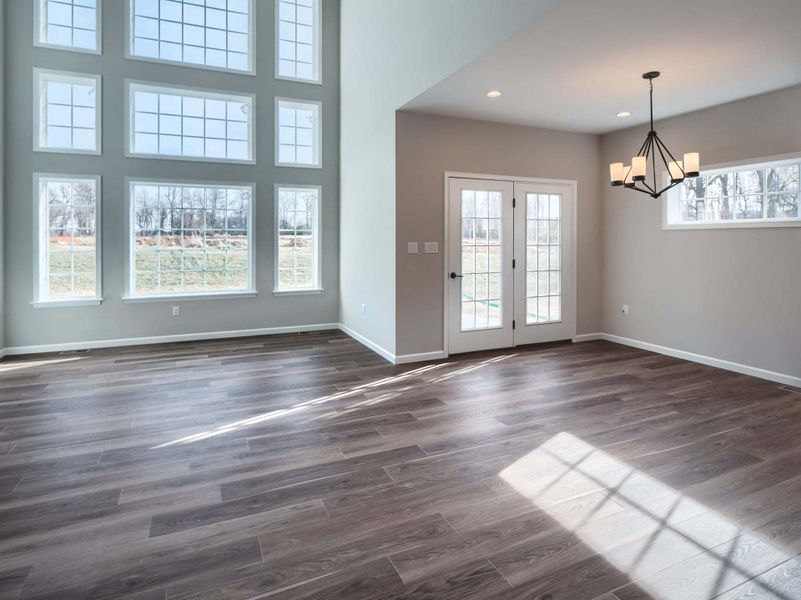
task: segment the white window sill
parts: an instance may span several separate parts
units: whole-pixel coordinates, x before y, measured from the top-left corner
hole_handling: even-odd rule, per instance
[[[322,169],[322,164],[304,163],[282,163],[276,161],[275,164],[276,167],[284,167],[304,169]]]
[[[700,222],[674,223],[663,224],[662,230],[697,230],[720,229],[768,228],[786,228],[801,227],[801,219],[777,219],[775,220],[743,220]]]
[[[322,85],[321,79],[310,79],[298,78],[287,76],[283,76],[276,74],[274,79],[279,80],[288,81],[298,83],[311,84],[318,85]]]
[[[187,67],[191,68],[239,75],[256,76],[255,65],[248,70],[226,68],[175,60],[162,59],[158,58],[136,55],[126,49],[125,58],[129,60],[133,60],[145,62],[172,66]]]
[[[140,159],[159,160],[181,161],[222,164],[256,165],[256,159],[227,159],[221,158],[199,157],[184,155],[153,154],[149,153],[138,153],[127,150],[125,154],[126,158]]]
[[[277,289],[273,290],[273,295],[278,296],[317,295],[321,294],[324,291],[323,288],[311,288],[307,289],[285,290]]]
[[[124,303],[147,303],[156,302],[206,300],[238,299],[255,298],[258,292],[254,290],[245,290],[247,291],[235,292],[203,293],[178,294],[143,296],[126,296],[122,298]]]
[[[31,302],[31,305],[35,308],[61,308],[85,306],[97,306],[101,304],[103,300],[102,298],[93,298],[89,299],[58,300],[36,301]]]

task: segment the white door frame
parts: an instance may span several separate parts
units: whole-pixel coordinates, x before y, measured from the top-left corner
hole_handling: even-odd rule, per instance
[[[449,295],[452,286],[448,285],[450,228],[449,223],[449,182],[450,178],[502,181],[522,183],[543,184],[547,185],[552,184],[566,185],[571,187],[573,192],[573,211],[572,238],[573,267],[571,277],[572,281],[570,299],[573,312],[573,320],[574,326],[571,337],[575,339],[577,323],[577,267],[578,263],[577,242],[577,225],[578,219],[577,206],[578,202],[577,181],[560,179],[522,177],[514,176],[483,174],[452,171],[444,171],[443,196],[444,237],[443,250],[443,270],[442,274],[444,291],[443,296],[443,348],[445,356],[449,356]]]

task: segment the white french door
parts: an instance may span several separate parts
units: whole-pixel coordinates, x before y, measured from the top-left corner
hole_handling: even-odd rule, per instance
[[[446,283],[449,287],[449,352],[454,353],[513,346],[513,279],[512,275],[513,237],[513,183],[505,181],[469,180],[451,178],[449,184],[449,238],[448,242],[449,268]]]
[[[456,353],[567,339],[575,336],[574,243],[573,237],[574,185],[569,183],[542,183],[479,179],[450,178],[448,198],[448,268],[447,273],[448,353]]]
[[[570,184],[532,183],[520,182],[515,184],[514,242],[515,246],[515,345],[571,339],[575,336],[574,243],[574,186]]]

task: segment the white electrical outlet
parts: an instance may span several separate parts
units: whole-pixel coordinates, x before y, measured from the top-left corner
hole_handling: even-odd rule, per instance
[[[438,253],[438,242],[425,242],[424,245],[424,252],[427,253]]]
[[[366,314],[367,312],[367,306],[366,304],[362,304],[361,306],[362,314]]]
[[[173,306],[172,309],[172,316],[176,317],[180,315],[180,306]]]
[[[621,307],[621,314],[626,316],[629,315],[630,310],[629,309],[629,305],[627,304],[623,304]]]
[[[416,242],[408,242],[407,245],[407,250],[408,254],[417,254],[418,252],[418,243]]]

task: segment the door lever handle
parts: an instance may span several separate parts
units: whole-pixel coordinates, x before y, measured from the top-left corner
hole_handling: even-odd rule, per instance
[[[463,275],[458,275],[457,273],[453,272],[450,273],[450,278],[453,279],[459,278],[463,278]]]

